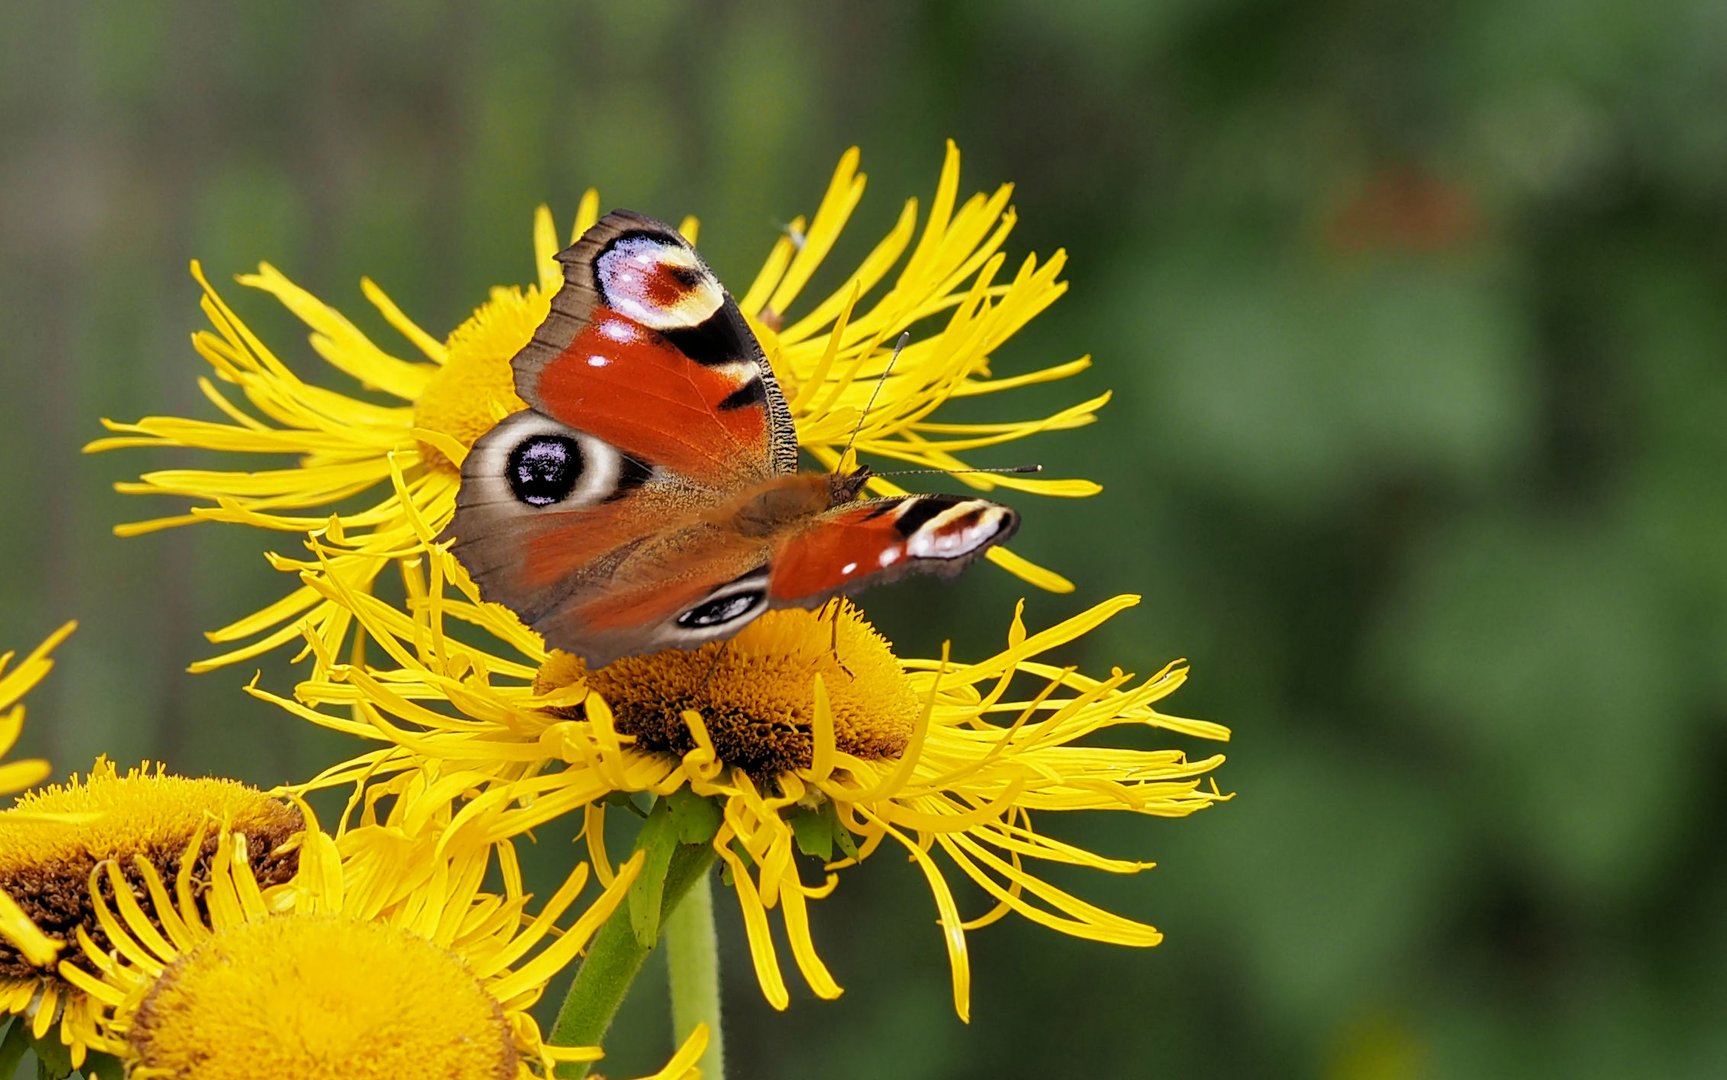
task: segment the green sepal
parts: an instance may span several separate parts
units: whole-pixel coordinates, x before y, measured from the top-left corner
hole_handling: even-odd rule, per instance
[[[708,844],[717,833],[723,820],[723,814],[719,806],[713,799],[697,795],[686,786],[672,793],[665,801],[676,829],[679,842],[686,845]]]
[[[17,1066],[30,1046],[30,1039],[28,1035],[28,1023],[22,1018],[8,1017],[2,1026],[4,1034],[0,1039],[0,1077],[10,1078],[15,1074]]]
[[[80,1071],[87,1080],[122,1080],[125,1068],[119,1058],[106,1054],[92,1051],[88,1054],[85,1062]]]
[[[603,806],[619,808],[639,818],[647,818],[647,812],[636,802],[634,793],[628,792],[615,791],[607,794],[599,800]]]
[[[32,1040],[32,1046],[38,1059],[37,1070],[38,1080],[63,1080],[72,1074],[73,1068],[69,1048],[54,1038],[52,1029],[49,1035],[39,1040]]]
[[[678,845],[678,834],[668,803],[662,799],[647,816],[636,844],[638,850],[645,852],[645,863],[627,895],[632,929],[638,943],[644,948],[651,948],[658,942],[665,877],[673,854]]]
[[[830,816],[814,810],[801,810],[791,816],[789,820],[799,850],[802,854],[818,858],[824,862],[831,862],[834,848],[833,823]],[[832,804],[823,804],[825,809]]]
[[[830,801],[824,801],[819,808],[800,811],[791,817],[790,821],[798,847],[803,854],[819,858],[825,863],[832,861],[835,846],[847,857],[855,860],[860,856],[854,838],[839,820],[834,804]]]

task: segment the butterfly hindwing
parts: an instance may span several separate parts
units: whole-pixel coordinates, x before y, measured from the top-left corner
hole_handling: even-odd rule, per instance
[[[553,646],[581,654],[596,666],[625,655],[672,647],[689,647],[730,634],[766,609],[767,539],[726,525],[725,509],[702,501],[601,440],[529,409],[509,417],[475,443],[467,458],[455,516],[447,534],[455,538],[453,549],[486,599],[506,605]]]
[[[621,656],[648,653],[669,648],[690,648],[731,636],[768,609],[766,545],[702,532],[699,527],[668,539],[683,553],[673,564],[662,564],[666,572],[649,572],[620,577],[614,586],[556,609],[534,624],[547,641],[584,656],[590,665],[599,666]]]
[[[474,444],[464,461],[455,514],[446,532],[455,552],[487,598],[506,604],[530,623],[563,595],[589,582],[616,548],[661,526],[668,517],[686,513],[687,496],[646,463],[625,454],[611,444],[532,410],[523,410],[506,418]]]

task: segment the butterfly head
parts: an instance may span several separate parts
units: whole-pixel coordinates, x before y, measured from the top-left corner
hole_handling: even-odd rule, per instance
[[[866,465],[856,465],[849,470],[843,468],[829,475],[828,480],[830,496],[829,506],[839,506],[856,500],[873,475],[872,470]]]

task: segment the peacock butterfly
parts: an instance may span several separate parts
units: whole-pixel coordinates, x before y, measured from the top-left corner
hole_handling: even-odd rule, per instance
[[[553,647],[579,654],[595,667],[625,656],[725,639],[770,608],[805,607],[919,570],[950,574],[1014,532],[1019,520],[1013,509],[981,499],[942,494],[860,499],[868,469],[829,474],[797,471],[798,442],[787,404],[759,343],[736,304],[692,246],[670,227],[638,213],[611,212],[557,257],[566,275],[547,317],[512,363],[516,392],[528,404],[478,439],[465,459],[454,518],[444,535],[486,599],[511,608]]]

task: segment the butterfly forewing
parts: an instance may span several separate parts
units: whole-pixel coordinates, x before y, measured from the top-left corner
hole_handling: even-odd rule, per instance
[[[558,257],[566,277],[545,322],[512,361],[518,394],[535,409],[684,478],[720,489],[797,468],[797,445],[788,407],[760,346],[736,304],[693,248],[668,226],[630,211],[613,211]]]

